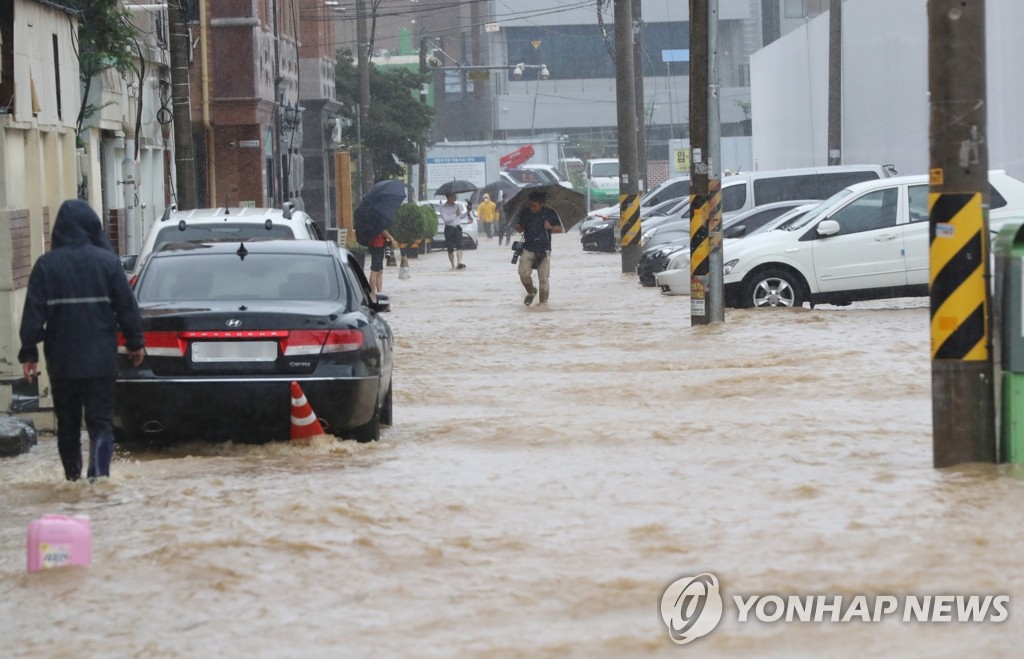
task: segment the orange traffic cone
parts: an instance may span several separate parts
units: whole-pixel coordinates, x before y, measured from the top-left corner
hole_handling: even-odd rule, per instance
[[[293,381],[291,385],[291,440],[305,439],[325,433],[321,425],[297,382]]]

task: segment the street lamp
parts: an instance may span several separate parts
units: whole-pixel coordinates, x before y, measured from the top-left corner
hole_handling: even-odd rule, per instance
[[[549,72],[545,64],[535,65],[529,65],[522,63],[517,63],[513,69],[513,77],[517,80],[521,79],[523,74],[524,69],[539,69],[539,78],[545,80],[549,78],[550,76]],[[505,67],[497,67],[501,69]]]
[[[294,131],[301,125],[304,108],[300,106],[293,106],[290,102],[282,108],[281,119],[283,128],[288,131]]]
[[[296,130],[301,126],[304,109],[300,106],[292,105],[290,101],[285,105],[279,105],[280,109],[279,117],[281,132],[288,132],[288,144],[281,154],[281,203],[286,202],[290,200],[292,189],[290,159],[292,155],[292,146]]]

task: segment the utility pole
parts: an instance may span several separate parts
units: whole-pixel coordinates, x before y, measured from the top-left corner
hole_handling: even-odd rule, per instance
[[[616,89],[618,142],[620,219],[618,224],[620,232],[622,273],[634,272],[640,256],[640,228],[638,184],[636,99],[634,89],[632,0],[614,0],[615,27]]]
[[[421,201],[426,199],[427,193],[427,172],[426,163],[428,135],[426,131],[420,137],[418,147],[419,162],[418,167],[418,180],[417,199]],[[421,103],[426,106],[428,102],[428,90],[426,78],[428,72],[426,53],[428,42],[425,36],[420,39],[419,60],[419,68],[421,77],[420,98]]]
[[[368,121],[371,103],[369,78],[370,52],[369,33],[367,23],[367,0],[357,0],[356,10],[357,14],[357,42],[358,56],[357,63],[360,81],[360,105],[359,110],[361,125],[369,125]],[[360,140],[359,149],[361,167],[359,172],[362,190],[364,194],[370,190],[374,182],[374,168],[372,154]]]
[[[724,278],[721,193],[721,150],[720,91],[718,67],[719,0],[708,0],[708,161],[708,203],[705,214],[710,244],[708,289],[707,287],[707,304],[710,322],[724,322]]]
[[[829,31],[828,134],[828,165],[840,165],[842,161],[842,0],[830,0]]]
[[[691,325],[705,325],[711,322],[707,301],[710,284],[710,240],[707,221],[709,210],[709,184],[708,147],[710,143],[708,132],[708,92],[709,67],[708,10],[709,0],[689,0],[690,31],[689,126],[691,149],[691,194],[690,216],[691,258],[690,262],[691,280]]]
[[[647,172],[646,129],[646,113],[644,87],[643,58],[643,35],[642,0],[632,0],[633,44],[634,78],[634,92],[636,100],[637,134],[638,189],[641,194],[646,190],[649,184]]]
[[[985,1],[929,0],[930,182],[929,209],[933,448],[933,465],[938,468],[971,462],[994,462],[996,441],[992,351],[987,216],[988,172],[985,43]]]
[[[172,84],[172,96],[176,182],[176,200],[179,209],[193,209],[196,205],[196,181],[189,81],[189,62],[190,44],[188,28],[182,17],[179,0],[171,0],[167,5],[170,40],[170,53]]]

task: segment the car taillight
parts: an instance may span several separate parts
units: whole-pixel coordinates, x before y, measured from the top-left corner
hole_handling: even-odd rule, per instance
[[[180,332],[152,331],[144,333],[146,353],[152,356],[173,357],[184,357],[189,341],[200,340],[250,340],[273,339],[277,341],[284,356],[309,355],[355,351],[363,346],[363,334],[356,330],[274,330],[246,331],[190,331]],[[123,334],[117,333],[118,354],[128,354]]]
[[[187,343],[174,332],[144,332],[145,352],[153,356],[167,356],[180,357],[184,355]],[[126,342],[123,333],[117,332],[117,350],[119,354],[127,354]]]
[[[146,353],[151,356],[164,357],[181,357],[185,354],[187,343],[178,333],[174,332],[153,331],[144,333],[145,349]]]
[[[356,330],[307,330],[305,331],[291,331],[281,342],[283,355],[290,356],[345,352],[357,350],[363,346],[363,334]]]

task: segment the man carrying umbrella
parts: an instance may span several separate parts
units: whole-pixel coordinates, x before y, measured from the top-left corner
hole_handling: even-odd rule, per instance
[[[439,210],[444,227],[445,244],[452,269],[465,269],[466,266],[462,263],[463,253],[462,244],[463,240],[461,223],[464,218],[468,217],[468,213],[465,207],[457,201],[456,193],[450,191],[446,196],[446,202],[440,206]]]
[[[518,274],[527,294],[524,299],[524,304],[530,307],[539,288],[540,297],[539,304],[544,305],[548,302],[550,287],[549,280],[550,266],[551,234],[563,232],[562,224],[558,214],[554,209],[545,205],[546,197],[542,191],[531,191],[529,195],[526,207],[519,210],[514,220],[516,231],[523,233],[523,249],[518,264]],[[534,286],[532,275],[533,268],[538,271],[538,287]]]

